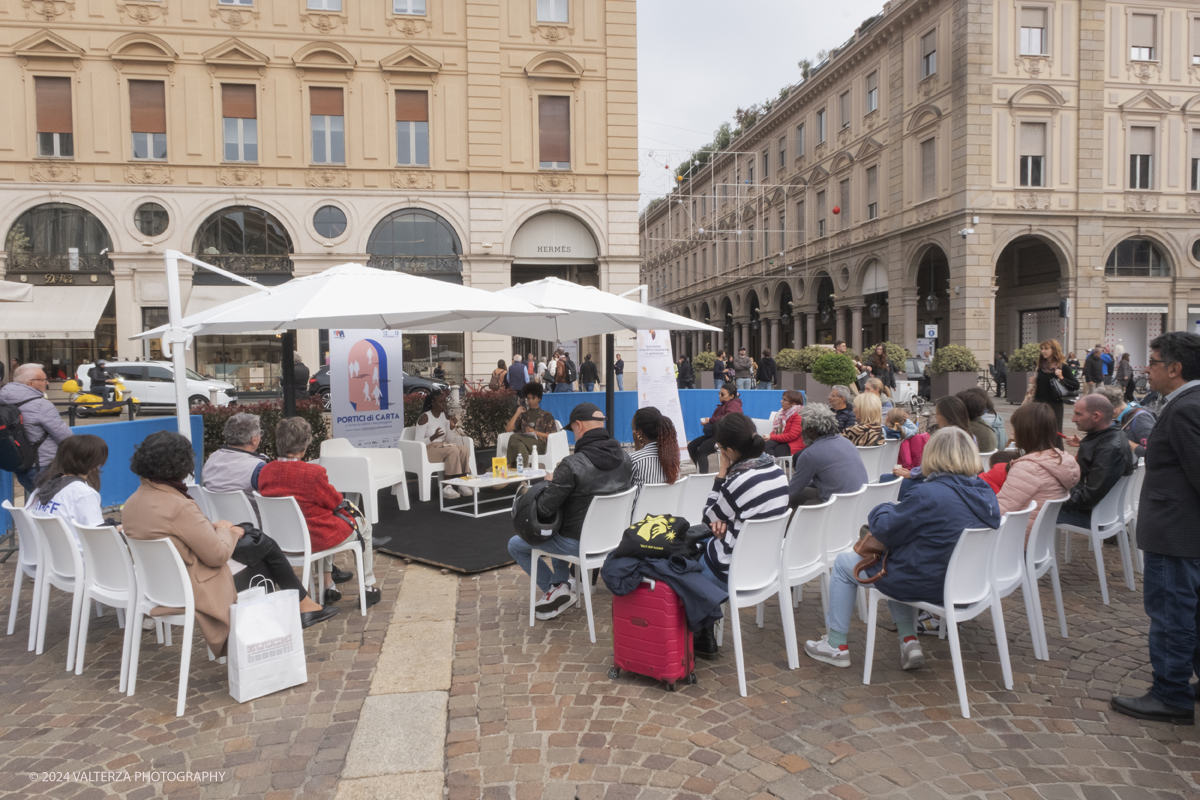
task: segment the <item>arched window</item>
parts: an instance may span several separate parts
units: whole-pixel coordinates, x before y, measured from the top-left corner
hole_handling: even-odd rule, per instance
[[[1105,272],[1107,276],[1162,277],[1170,277],[1170,267],[1162,253],[1154,243],[1143,239],[1126,239],[1118,244],[1111,253],[1106,263]]]
[[[57,273],[70,271],[97,272],[111,272],[111,263],[107,254],[113,248],[107,229],[94,214],[78,206],[62,203],[51,203],[36,206],[23,213],[8,231],[5,246],[8,256],[7,269],[11,272]]]
[[[196,257],[214,265],[233,272],[266,273],[292,273],[292,242],[284,226],[270,213],[258,208],[247,206],[235,206],[222,209],[209,217],[198,229],[193,249]]]
[[[419,209],[404,209],[392,213],[379,222],[370,235],[367,248],[370,255],[368,266],[410,273],[462,284],[461,243],[452,226],[443,218],[432,212]]]

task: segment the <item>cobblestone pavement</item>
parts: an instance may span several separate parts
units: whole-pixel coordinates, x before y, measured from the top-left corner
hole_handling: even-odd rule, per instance
[[[333,798],[406,569],[403,561],[378,555],[374,569],[384,600],[361,617],[358,610],[356,583],[347,584],[339,615],[304,631],[309,680],[305,685],[240,705],[229,696],[226,667],[209,661],[199,634],[192,648],[186,708],[182,717],[174,716],[180,655],[177,627],[175,647],[158,647],[151,632],[143,640],[136,694],[130,698],[118,692],[122,636],[112,612],[91,621],[84,675],[65,672],[70,596],[53,589],[44,655],[38,657],[26,650],[32,584],[24,583],[16,632],[0,645],[0,796],[71,798],[79,800],[106,798],[270,798]],[[118,783],[99,775],[99,780],[30,782],[29,773],[126,771],[133,780]],[[223,776],[194,780],[136,779],[136,772],[224,772]],[[14,558],[0,569],[0,597],[11,598]]]
[[[549,622],[528,626],[528,578],[514,566],[461,581],[447,755],[449,800],[476,798],[531,800],[690,798],[918,798],[969,797],[1011,800],[1200,797],[1200,738],[1194,728],[1140,722],[1110,712],[1107,701],[1114,692],[1142,694],[1148,686],[1147,625],[1140,592],[1125,589],[1116,548],[1105,547],[1112,606],[1102,606],[1094,563],[1083,539],[1078,538],[1074,563],[1062,569],[1070,638],[1059,639],[1048,579],[1042,581],[1052,661],[1035,661],[1019,591],[1004,601],[1015,689],[1005,690],[988,614],[960,627],[972,717],[961,719],[947,643],[922,636],[927,666],[914,672],[901,672],[894,635],[880,628],[872,686],[862,685],[863,624],[855,620],[850,637],[853,667],[841,671],[801,657],[800,669],[788,671],[778,606],[768,604],[764,629],[755,628],[752,608],[742,613],[749,697],[739,697],[730,635],[717,661],[697,661],[698,684],[672,694],[648,678],[626,675],[611,681],[611,597],[601,583],[596,599],[597,644],[589,643],[584,611],[576,608]],[[801,641],[824,632],[815,585],[796,613]]]

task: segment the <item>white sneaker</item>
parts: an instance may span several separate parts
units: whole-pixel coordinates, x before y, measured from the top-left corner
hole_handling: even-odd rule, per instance
[[[452,500],[460,497],[460,493],[454,486],[448,485],[444,485],[442,492],[443,498]]]
[[[849,648],[834,647],[829,644],[827,635],[823,635],[819,640],[810,640],[805,643],[805,652],[810,658],[840,668],[847,668],[851,666]]]
[[[142,631],[151,631],[155,630],[156,626],[155,620],[149,616],[144,616],[142,623]]]
[[[473,495],[474,491],[471,487],[461,486],[456,488],[458,493],[460,497],[469,497]]]
[[[578,596],[575,592],[572,592],[568,583],[564,582],[555,586],[544,594],[543,598],[535,605],[535,617],[540,620],[548,620],[557,616],[577,602]]]
[[[922,648],[918,640],[914,639],[907,641],[901,642],[901,666],[903,670],[912,670],[924,666],[924,657]]]

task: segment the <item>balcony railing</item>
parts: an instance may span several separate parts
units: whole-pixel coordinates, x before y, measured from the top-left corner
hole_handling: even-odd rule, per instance
[[[289,256],[248,255],[236,254],[201,254],[195,255],[198,259],[224,270],[238,274],[290,274],[292,270],[292,262]],[[203,271],[200,267],[196,271]]]
[[[439,257],[413,256],[373,256],[367,261],[367,266],[417,275],[436,276],[445,276],[449,274],[457,274],[462,272],[462,262],[457,256]]]
[[[8,253],[7,271],[11,272],[43,274],[78,272],[87,273],[112,273],[112,264],[109,255],[72,253],[68,254],[50,253]]]

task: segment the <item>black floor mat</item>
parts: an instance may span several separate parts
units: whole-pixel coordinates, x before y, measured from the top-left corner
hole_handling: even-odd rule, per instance
[[[379,522],[373,526],[373,536],[390,536],[391,540],[376,551],[464,573],[481,572],[514,563],[506,544],[514,534],[510,516],[507,512],[477,519],[441,512],[436,499],[426,503],[419,503],[415,486],[410,484],[411,511],[398,511],[395,497],[386,491],[379,494]],[[497,508],[498,504],[490,504],[484,508]],[[465,497],[452,503],[467,502]]]

